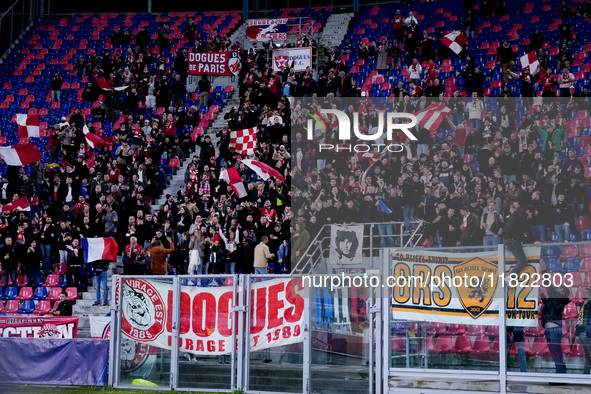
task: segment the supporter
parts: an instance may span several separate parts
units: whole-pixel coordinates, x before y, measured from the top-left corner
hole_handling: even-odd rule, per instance
[[[513,70],[515,66],[515,62],[512,60],[515,58],[515,54],[513,50],[509,44],[509,40],[505,39],[502,44],[497,50],[497,62],[502,66],[504,77],[504,81],[506,85],[508,83],[509,71]]]
[[[470,209],[466,206],[462,206],[460,209],[460,214],[462,218],[462,224],[460,225],[461,235],[460,242],[462,246],[472,246],[478,244],[477,234],[479,227],[479,222],[478,218],[475,214],[470,212]]]
[[[167,275],[167,255],[175,250],[173,242],[171,238],[166,238],[170,246],[165,248],[162,242],[158,237],[158,230],[157,235],[153,238],[151,243],[148,246],[147,251],[151,256],[151,273],[154,275]]]
[[[52,101],[55,101],[60,102],[61,100],[61,90],[63,82],[63,78],[58,74],[60,73],[55,73],[51,82],[51,93]]]
[[[591,345],[590,341],[591,333],[591,288],[587,288],[583,290],[581,297],[584,301],[579,314],[575,332],[576,335],[581,347],[584,359],[584,365],[583,374],[588,375],[591,371]]]
[[[108,284],[108,263],[104,260],[99,260],[94,263],[95,276],[96,296],[96,301],[92,306],[97,306],[101,305],[101,286],[102,288],[102,306],[108,306],[108,292],[109,291]]]
[[[262,236],[259,244],[255,247],[254,254],[254,263],[255,275],[267,274],[268,265],[269,259],[273,259],[276,254],[270,253],[268,245],[269,239],[267,236]]]
[[[60,294],[59,303],[52,310],[52,315],[55,316],[72,316],[72,307],[71,303],[67,299],[67,295],[64,291]]]
[[[482,214],[480,227],[484,232],[483,246],[497,246],[499,243],[499,237],[502,230],[504,224],[502,216],[498,213],[496,209],[496,205],[494,201],[490,201],[487,206],[486,210]]]
[[[569,302],[569,289],[566,287],[556,287],[552,285],[548,287],[542,287],[540,296],[544,306],[542,310],[541,323],[544,328],[544,332],[550,353],[555,364],[556,373],[566,373],[566,366],[564,360],[564,355],[561,347],[562,335],[562,319],[564,308]]]
[[[574,214],[571,206],[565,202],[565,194],[561,193],[556,196],[557,202],[553,207],[554,228],[558,238],[558,242],[570,242],[570,229],[574,221]]]
[[[67,246],[68,255],[67,262],[66,281],[74,287],[76,287],[79,293],[82,289],[82,286],[80,274],[81,274],[81,270],[84,264],[84,258],[82,249],[78,238],[74,238],[71,243],[72,244]]]

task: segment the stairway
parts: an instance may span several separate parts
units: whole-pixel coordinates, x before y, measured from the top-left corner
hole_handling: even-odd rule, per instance
[[[166,195],[170,194],[175,196],[179,190],[185,188],[185,184],[184,179],[187,165],[194,155],[199,156],[200,151],[200,147],[196,145],[195,148],[195,152],[190,156],[180,161],[180,167],[176,174],[172,176],[168,185],[161,195],[151,207],[153,212],[160,209],[160,207],[166,200]],[[226,102],[224,106],[217,115],[212,124],[207,128],[206,133],[210,135],[216,152],[216,157],[219,153],[217,147],[218,138],[216,137],[215,132],[223,128],[225,120],[224,118],[225,114],[229,112],[233,106],[238,106],[240,103],[239,99],[233,98],[229,98]],[[233,95],[237,95],[236,91]]]
[[[77,338],[91,338],[90,331],[89,315],[106,316],[110,311],[110,306],[112,290],[112,276],[116,274],[121,274],[123,270],[123,265],[120,257],[117,262],[113,262],[109,265],[107,282],[108,286],[108,298],[109,306],[92,306],[96,301],[96,283],[94,277],[92,280],[92,285],[89,284],[87,291],[79,293],[82,295],[82,299],[78,299],[72,308],[72,316],[79,316],[79,322],[77,334]],[[102,296],[102,288],[101,290],[101,298]]]
[[[348,30],[350,21],[354,17],[354,13],[348,13],[336,14],[332,13],[329,17],[323,29],[319,42],[321,46],[327,45],[332,47],[340,45],[344,38]]]

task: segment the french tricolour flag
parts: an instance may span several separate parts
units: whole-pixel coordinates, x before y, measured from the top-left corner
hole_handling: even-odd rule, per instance
[[[82,247],[84,255],[84,262],[87,263],[100,260],[116,261],[117,257],[118,246],[113,238],[82,238]]]
[[[21,166],[36,162],[42,158],[41,152],[40,152],[38,147],[31,143],[30,144],[12,145],[13,146],[0,147],[0,157],[5,161],[7,165],[14,166]]]

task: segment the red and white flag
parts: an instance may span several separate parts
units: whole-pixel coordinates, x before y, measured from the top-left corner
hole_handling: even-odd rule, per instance
[[[242,160],[242,162],[251,169],[256,172],[259,177],[266,181],[271,176],[276,178],[282,181],[285,181],[285,178],[276,170],[270,166],[262,162],[249,159]]]
[[[372,153],[368,152],[361,155],[361,159],[363,160],[364,159],[368,160],[369,164],[372,165],[379,161],[382,155],[381,153]]]
[[[16,114],[16,122],[19,126],[18,131],[18,137],[29,138],[33,137],[40,138],[39,119],[39,115]]]
[[[83,130],[87,143],[90,147],[91,148],[95,148],[114,145],[114,140],[112,141],[104,139],[97,135],[93,133],[91,133],[86,125],[84,125]]]
[[[414,114],[417,118],[418,123],[430,131],[432,135],[435,133],[441,124],[445,117],[452,113],[451,111],[445,104],[442,103],[438,104],[432,104],[426,108],[422,110],[415,113]]]
[[[41,153],[36,145],[31,143],[29,144],[14,145],[5,147],[0,147],[0,157],[5,161],[7,165],[14,166],[22,166],[39,161],[42,157]]]
[[[459,31],[454,31],[441,38],[441,41],[455,53],[458,54],[462,51],[467,41],[467,37]]]
[[[126,89],[127,89],[128,85],[119,87],[113,87],[106,81],[104,77],[95,77],[98,86],[102,89],[108,91],[122,91]]]
[[[242,198],[248,195],[247,194],[246,189],[238,172],[234,166],[228,169],[223,169],[220,173],[220,178],[226,181],[239,198]]]
[[[87,263],[100,260],[117,261],[117,256],[118,246],[113,238],[82,238],[82,248],[84,255],[84,262]]]
[[[18,211],[30,211],[30,204],[26,196],[24,196],[8,204],[2,206],[1,211],[4,212],[11,211],[16,209]]]
[[[234,151],[239,153],[244,156],[253,156],[256,148],[257,129],[256,127],[235,131],[231,131],[230,136],[231,139],[230,144],[231,149],[233,148]]]
[[[246,33],[246,36],[252,40],[256,40],[261,30],[262,29],[252,26],[248,26],[245,33]]]
[[[535,76],[538,73],[539,69],[539,62],[536,55],[535,51],[532,51],[527,54],[520,57],[520,62],[522,66],[523,69],[529,68],[530,74],[531,76]]]

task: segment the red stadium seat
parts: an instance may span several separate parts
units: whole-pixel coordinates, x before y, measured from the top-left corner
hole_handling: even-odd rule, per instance
[[[52,288],[51,288],[48,295],[45,299],[47,300],[54,301],[59,300],[60,295],[62,292],[62,288],[60,287],[54,287]]]
[[[10,314],[15,314],[19,309],[19,301],[15,300],[8,300],[5,305],[1,312],[3,313]]]
[[[563,258],[571,258],[578,257],[579,252],[578,250],[578,246],[576,245],[565,245],[563,249],[560,257]]]
[[[561,348],[562,352],[565,356],[569,356],[571,352],[572,346],[571,346],[569,338],[562,338],[561,343]]]
[[[436,339],[433,351],[436,353],[448,353],[454,348],[452,340],[453,339],[449,336],[443,336]]]
[[[490,353],[491,349],[491,341],[489,337],[485,336],[481,337],[479,337],[475,340],[473,345],[471,348],[470,353],[479,354],[486,354]]]
[[[564,320],[576,320],[578,317],[578,310],[576,304],[572,302],[568,303],[570,304],[567,304],[563,311],[563,315],[562,315]]]
[[[550,355],[547,343],[545,337],[536,337],[533,342],[530,349],[530,355],[545,356]]]
[[[580,216],[576,218],[575,228],[578,230],[582,230],[591,228],[591,216]],[[571,246],[573,245],[568,245]],[[575,257],[577,256],[572,256]]]
[[[435,336],[444,335],[447,330],[446,324],[444,323],[432,322],[429,327],[429,334]]]
[[[452,353],[461,353],[459,354],[467,353],[471,352],[472,348],[472,346],[470,338],[466,336],[458,336],[456,339],[455,343],[452,350]]]
[[[450,324],[449,327],[446,332],[445,335],[463,335],[466,331],[466,326],[463,324]]]
[[[32,314],[43,315],[51,313],[52,309],[51,304],[49,300],[41,300],[37,305],[36,309],[32,312],[34,313]]]
[[[28,300],[32,297],[33,293],[33,289],[30,287],[22,287],[19,294],[16,298],[18,300]]]
[[[491,337],[495,337],[499,335],[499,327],[497,326],[492,325],[486,327],[486,330],[484,335]]]
[[[69,287],[66,289],[67,299],[69,301],[74,301],[78,299],[78,289],[75,287]]]
[[[54,274],[51,274],[47,276],[46,281],[43,285],[43,287],[55,287],[58,285],[59,281],[59,276]]]
[[[577,339],[574,343],[571,350],[570,355],[572,357],[582,357],[583,355],[582,349],[580,344]]]
[[[486,328],[484,325],[467,325],[467,329],[465,333],[465,335],[470,336],[481,336],[485,334]]]

